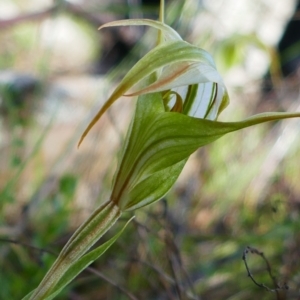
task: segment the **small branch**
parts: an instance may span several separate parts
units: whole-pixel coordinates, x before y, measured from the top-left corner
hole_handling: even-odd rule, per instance
[[[283,286],[279,286],[274,275],[272,274],[271,267],[269,262],[265,256],[264,253],[252,247],[247,246],[243,253],[242,259],[243,259],[247,272],[248,275],[255,285],[256,285],[261,288],[263,288],[270,292],[274,292],[277,293],[281,290],[287,290],[289,289],[288,285],[284,282]],[[253,276],[250,271],[250,269],[248,265],[247,258],[248,253],[255,254],[259,256],[264,260],[267,267],[267,270],[269,275],[272,280],[275,287],[274,289],[270,288],[264,284],[262,283],[258,283]]]
[[[46,253],[50,254],[54,256],[57,256],[57,253],[53,252],[53,251],[37,247],[33,246],[29,244],[14,240],[5,238],[0,238],[0,242],[8,243],[13,244],[19,245],[24,247],[32,249],[41,253]]]
[[[184,276],[186,280],[186,282],[189,287],[189,292],[191,293],[194,300],[199,300],[199,298],[194,288],[193,283],[189,275],[182,262],[182,260],[180,250],[175,241],[174,237],[170,239],[171,238],[167,236],[166,238],[166,242],[167,248],[169,252],[168,256],[174,273],[174,278],[176,278],[176,274],[180,272],[174,272],[175,270],[173,266],[175,262],[176,262],[179,267],[180,270]],[[185,289],[185,294],[187,294],[187,292]]]
[[[174,280],[174,286],[178,296],[178,299],[182,300],[183,299],[182,294],[183,293],[181,283],[180,285],[179,271],[177,270],[178,264],[178,262],[171,251],[173,250],[167,248],[170,248],[167,246],[166,252],[168,259],[169,264]],[[167,241],[166,242],[167,244]]]
[[[25,14],[20,15],[9,19],[0,19],[0,29],[16,25],[23,22],[30,21],[36,21],[41,20],[47,17],[48,17],[57,10],[57,9],[56,5],[45,10],[38,12],[31,13]]]
[[[27,13],[16,16],[9,19],[0,19],[0,29],[7,28],[16,25],[20,23],[31,21],[39,21],[49,17],[53,14],[59,11],[63,11],[86,20],[91,23],[98,27],[103,24],[102,18],[96,14],[84,10],[81,6],[73,4],[65,0],[59,5],[55,5],[39,12]]]
[[[101,278],[112,285],[118,289],[127,296],[128,296],[129,299],[134,300],[138,300],[137,298],[123,287],[120,284],[113,281],[109,278],[107,277],[102,273],[95,269],[91,267],[88,267],[87,270],[91,273],[92,273],[97,276]]]

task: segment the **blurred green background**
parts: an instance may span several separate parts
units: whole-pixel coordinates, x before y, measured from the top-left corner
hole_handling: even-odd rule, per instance
[[[5,0],[0,3],[0,247],[0,300],[20,299],[37,285],[73,232],[95,207],[109,197],[111,181],[116,165],[117,158],[134,106],[134,99],[125,98],[116,103],[89,134],[81,147],[77,150],[77,142],[85,126],[103,103],[115,85],[136,61],[154,45],[156,32],[145,28],[127,28],[96,30],[104,22],[126,18],[157,18],[158,9],[154,1],[126,0],[91,0],[65,1]],[[296,119],[259,126],[229,135],[193,154],[175,186],[163,200],[136,212],[136,217],[113,247],[102,257],[75,280],[57,299],[88,300],[119,299],[300,299],[300,184],[300,123]],[[178,31],[184,39],[212,53],[228,88],[232,103],[221,116],[221,120],[238,120],[262,111],[299,111],[299,75],[292,74],[283,78],[280,73],[280,56],[276,54],[276,46],[294,12],[296,2],[292,0],[274,2],[265,0],[223,1],[172,0],[167,2],[166,22]],[[250,253],[246,256],[253,278],[271,289],[287,284],[290,288],[272,293],[255,285],[248,276],[242,257],[247,246],[254,247],[264,253],[276,279],[272,280],[263,257]],[[99,242],[106,240],[125,223],[125,218]],[[272,88],[264,91],[265,81],[272,81]]]

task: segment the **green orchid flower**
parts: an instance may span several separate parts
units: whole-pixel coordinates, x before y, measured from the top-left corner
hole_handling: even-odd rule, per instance
[[[108,108],[122,96],[139,96],[137,102],[134,116],[126,136],[113,182],[111,196],[108,201],[101,205],[77,230],[63,249],[57,259],[36,290],[27,295],[24,299],[52,299],[79,273],[102,254],[122,234],[119,233],[106,243],[88,253],[89,250],[110,227],[114,224],[124,211],[134,210],[154,202],[162,198],[174,184],[182,170],[189,156],[199,148],[212,142],[228,133],[261,123],[286,118],[300,117],[300,113],[267,113],[254,116],[240,122],[218,122],[217,118],[229,103],[227,90],[210,54],[205,51],[182,40],[178,33],[168,26],[161,22],[149,20],[126,20],[109,23],[101,27],[136,25],[144,25],[153,27],[161,31],[164,41],[149,52],[133,66],[120,83],[88,126],[80,140],[79,145],[90,130]]]
[[[134,96],[151,93],[165,91],[180,87],[187,87],[191,85],[195,85],[192,91],[188,94],[186,110],[192,114],[192,104],[194,103],[193,109],[199,112],[206,112],[209,107],[213,105],[214,109],[218,108],[217,103],[200,103],[204,100],[210,99],[210,97],[197,97],[195,100],[195,94],[199,85],[203,84],[201,88],[203,92],[212,86],[218,97],[213,101],[220,100],[220,90],[222,93],[220,111],[228,105],[228,96],[220,74],[217,71],[213,59],[209,53],[182,40],[178,33],[168,26],[158,21],[148,20],[123,20],[109,23],[102,26],[99,29],[107,27],[129,25],[134,26],[147,25],[161,30],[164,35],[165,42],[155,48],[148,53],[129,71],[91,122],[81,137],[79,146],[88,132],[110,106],[123,95]],[[162,74],[158,79],[141,90],[130,93],[127,92],[139,83],[144,86],[155,71]]]

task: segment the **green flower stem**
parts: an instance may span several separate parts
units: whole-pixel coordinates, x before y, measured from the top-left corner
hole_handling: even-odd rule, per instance
[[[108,201],[96,209],[92,215],[79,227],[65,246],[55,262],[31,297],[30,300],[37,300],[46,299],[51,293],[53,288],[54,288],[61,278],[77,259],[78,259],[83,255],[98,241],[101,236],[109,230],[114,224],[120,216],[121,212],[118,206],[112,201]]]
[[[164,9],[165,3],[164,3],[165,1],[164,0],[160,0],[160,4],[159,17],[159,21],[162,23],[164,23],[164,15],[165,11]],[[157,45],[161,44],[163,41],[163,33],[160,29],[158,33]]]

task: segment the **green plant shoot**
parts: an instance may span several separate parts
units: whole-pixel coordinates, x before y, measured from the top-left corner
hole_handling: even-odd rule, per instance
[[[124,20],[106,24],[101,27],[143,25],[154,27],[160,31],[162,42],[149,52],[133,66],[120,83],[88,126],[80,140],[79,145],[92,127],[101,117],[110,106],[122,96],[139,96],[136,106],[135,113],[127,133],[114,179],[110,198],[98,208],[94,212],[74,234],[62,250],[59,256],[38,287],[23,299],[33,300],[44,299],[52,299],[78,274],[99,256],[119,237],[120,233],[105,244],[89,252],[90,249],[99,239],[117,220],[123,212],[137,209],[161,199],[170,189],[176,181],[190,155],[201,147],[210,143],[231,132],[265,122],[287,118],[300,117],[300,113],[268,113],[256,115],[239,122],[218,122],[217,118],[229,103],[227,90],[210,54],[205,51],[182,40],[178,33],[162,22],[150,20]]]

